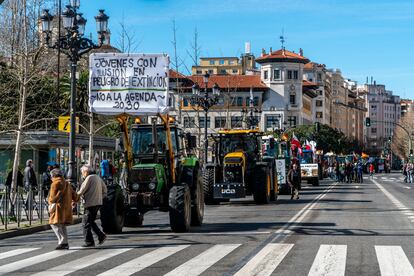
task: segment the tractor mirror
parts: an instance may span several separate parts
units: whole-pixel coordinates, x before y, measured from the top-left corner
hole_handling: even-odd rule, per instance
[[[269,141],[269,143],[270,149],[274,149],[275,145],[275,139],[274,138],[270,138]]]
[[[186,137],[188,148],[191,149],[196,148],[197,144],[196,146],[196,136],[191,135],[190,133],[186,133]]]

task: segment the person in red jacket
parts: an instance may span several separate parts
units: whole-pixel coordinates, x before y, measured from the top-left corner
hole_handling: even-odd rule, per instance
[[[371,163],[370,162],[369,169],[370,177],[373,177],[374,172],[375,168],[374,170],[374,165]]]

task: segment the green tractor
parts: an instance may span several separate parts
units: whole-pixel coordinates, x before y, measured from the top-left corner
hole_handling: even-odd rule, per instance
[[[170,226],[173,232],[188,232],[191,225],[199,226],[203,223],[204,209],[204,197],[198,158],[191,156],[187,156],[184,139],[186,137],[169,116],[159,116],[162,123],[157,123],[158,119],[154,118],[151,124],[145,124],[135,123],[128,129],[126,116],[118,118],[124,135],[123,141],[126,152],[126,172],[123,181],[125,188],[118,185],[108,186],[108,195],[101,210],[101,220],[103,229],[107,233],[121,233],[123,226],[132,227],[142,226],[145,213],[151,210],[169,212]],[[193,144],[191,140],[188,144]]]
[[[214,138],[214,159],[212,163],[207,163],[203,175],[204,196],[207,204],[215,204],[237,198],[243,198],[248,195],[252,195],[256,204],[266,204],[277,199],[278,193],[278,189],[275,158],[270,157],[264,158],[260,155],[261,149],[263,133],[255,129],[247,130],[226,130],[220,131]]]

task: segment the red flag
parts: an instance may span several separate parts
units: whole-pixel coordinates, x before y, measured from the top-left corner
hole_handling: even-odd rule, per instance
[[[291,141],[291,148],[294,149],[296,148],[301,149],[301,146],[299,141],[295,135],[294,133],[293,133]]]

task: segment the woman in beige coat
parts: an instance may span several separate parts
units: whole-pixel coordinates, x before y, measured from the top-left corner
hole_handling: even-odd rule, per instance
[[[49,205],[56,204],[55,210],[50,213],[49,223],[52,229],[55,233],[58,239],[58,247],[56,247],[56,250],[69,249],[67,237],[67,230],[66,225],[73,223],[72,210],[72,202],[78,200],[76,192],[72,189],[71,185],[64,179],[62,170],[55,169],[50,172],[52,180],[48,201]]]

